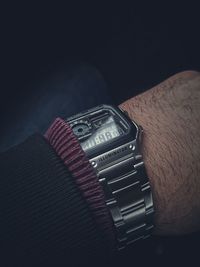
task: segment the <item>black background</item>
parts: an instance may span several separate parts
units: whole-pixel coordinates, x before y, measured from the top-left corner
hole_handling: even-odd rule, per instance
[[[200,43],[200,24],[199,7],[191,2],[186,5],[182,2],[178,4],[166,2],[159,4],[146,3],[142,5],[133,1],[115,2],[111,1],[75,2],[71,5],[67,1],[62,5],[57,3],[39,4],[32,2],[23,3],[17,2],[2,8],[1,39],[1,50],[2,82],[1,89],[7,97],[25,93],[29,84],[42,79],[51,72],[73,61],[83,61],[95,65],[101,72],[108,83],[116,102],[120,102],[124,99],[150,87],[177,72],[188,69],[200,69],[199,53]]]
[[[97,67],[103,75],[110,88],[110,92],[116,104],[120,103],[127,98],[145,90],[160,82],[171,75],[183,70],[200,70],[200,21],[199,8],[190,1],[185,5],[167,1],[154,5],[149,1],[143,5],[135,2],[122,1],[119,3],[111,1],[94,1],[88,4],[84,1],[71,4],[67,1],[61,5],[57,2],[44,4],[33,2],[20,3],[16,1],[2,6],[1,37],[1,84],[0,89],[1,115],[5,119],[9,112],[14,112],[16,103],[28,100],[30,84],[39,82],[56,70],[73,62],[87,62]],[[198,255],[200,242],[200,237],[196,233],[185,237],[159,237],[137,244],[131,252],[127,251],[117,259],[116,265],[125,266],[142,266],[148,264],[156,266],[172,265],[176,262],[177,266],[187,263],[188,266],[194,266],[195,259]]]

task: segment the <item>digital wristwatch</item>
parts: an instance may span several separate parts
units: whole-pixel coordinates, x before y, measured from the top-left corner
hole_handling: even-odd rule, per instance
[[[128,245],[139,239],[143,239],[147,237],[151,234],[153,227],[153,217],[154,211],[152,195],[148,177],[145,168],[140,149],[142,134],[142,128],[129,118],[127,113],[116,107],[108,105],[101,105],[85,111],[69,118],[67,120],[79,141],[81,146],[88,158],[95,171],[99,181],[101,183],[105,196],[106,204],[111,215],[115,231],[118,249],[124,248]]]

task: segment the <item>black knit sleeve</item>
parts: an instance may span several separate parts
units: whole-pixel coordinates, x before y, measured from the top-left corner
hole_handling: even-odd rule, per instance
[[[43,137],[39,135],[34,135],[23,143],[0,155],[0,255],[0,266],[74,266],[88,264],[96,260],[101,261],[99,256],[101,253],[101,259],[105,257],[108,249],[101,232],[98,228],[85,200],[82,196],[71,175],[62,161],[56,154],[53,149]]]

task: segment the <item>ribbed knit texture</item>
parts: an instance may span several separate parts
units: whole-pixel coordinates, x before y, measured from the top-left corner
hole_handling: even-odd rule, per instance
[[[101,230],[105,233],[105,237],[108,241],[111,248],[114,248],[114,244],[115,240],[113,226],[111,217],[108,209],[105,202],[105,198],[103,190],[97,178],[96,174],[94,170],[81,147],[79,142],[77,138],[74,134],[69,124],[63,120],[59,118],[57,118],[48,130],[45,135],[48,140],[64,163],[71,172],[77,185],[89,206],[98,225]]]
[[[49,144],[46,139],[39,135],[34,135],[23,143],[0,155],[0,266],[24,266],[28,267],[33,266],[73,266],[80,262],[82,267],[86,259],[90,259],[92,256],[98,261],[100,260],[99,256],[93,256],[101,254],[103,258],[108,248],[101,231],[99,231],[93,216],[86,202],[67,168]]]

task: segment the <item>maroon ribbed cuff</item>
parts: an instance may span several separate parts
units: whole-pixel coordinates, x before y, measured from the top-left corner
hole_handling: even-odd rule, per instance
[[[109,239],[111,247],[114,246],[115,239],[114,234],[113,225],[112,221],[111,216],[107,207],[105,201],[104,193],[102,187],[99,182],[94,170],[81,147],[79,142],[77,138],[74,134],[69,124],[59,118],[57,118],[46,132],[45,136],[48,140],[64,163],[70,171],[76,182],[82,194],[87,202],[90,209],[91,210],[98,225],[104,232]]]

